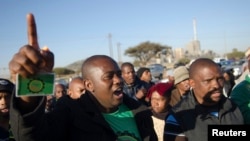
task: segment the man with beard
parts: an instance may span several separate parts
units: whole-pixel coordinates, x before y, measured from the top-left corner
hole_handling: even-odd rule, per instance
[[[171,109],[170,113],[166,119],[164,136],[164,140],[171,141],[207,141],[208,131],[208,125],[230,125],[243,124],[243,118],[241,113],[238,107],[229,99],[224,96],[223,93],[224,77],[223,79],[222,71],[218,65],[212,60],[207,58],[199,58],[192,63],[189,70],[190,83],[191,89],[187,96]]]
[[[11,135],[10,131],[9,118],[9,114],[10,100],[12,93],[14,89],[14,84],[8,80],[6,79],[0,78],[0,140],[7,141],[7,140],[9,141],[14,140]]]

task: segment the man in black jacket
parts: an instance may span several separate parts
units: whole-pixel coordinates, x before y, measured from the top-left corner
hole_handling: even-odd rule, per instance
[[[57,103],[53,111],[45,114],[44,110],[45,106],[45,97],[40,96],[32,97],[25,96],[17,97],[13,97],[11,111],[11,122],[14,136],[19,141],[35,140],[36,141],[79,141],[83,140],[100,141],[131,140],[157,140],[153,129],[150,111],[144,112],[148,110],[145,106],[141,105],[131,98],[127,97],[122,92],[123,89],[120,69],[118,65],[111,57],[104,55],[95,55],[86,59],[82,66],[82,72],[83,82],[87,92],[75,101],[68,96],[62,97]],[[39,51],[34,16],[30,13],[27,18],[28,20],[28,30],[29,44],[21,48],[17,54],[12,59],[9,64],[10,71],[13,76],[18,73],[23,76],[29,76],[38,73],[39,71],[48,72],[52,71],[54,59],[53,53],[47,48]]]
[[[191,89],[184,98],[171,109],[169,114],[165,121],[164,138],[165,141],[207,141],[209,133],[208,125],[237,125],[243,124],[243,118],[241,113],[237,105],[223,95],[223,90],[224,78],[222,72],[220,68],[213,60],[206,58],[197,58],[191,65],[189,69],[189,80]]]

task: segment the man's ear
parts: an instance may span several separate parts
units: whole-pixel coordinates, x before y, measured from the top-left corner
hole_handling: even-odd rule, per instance
[[[88,79],[87,79],[83,80],[83,82],[86,90],[87,90],[91,92],[95,91],[94,90],[94,87],[92,81]]]
[[[189,79],[189,81],[190,87],[194,89],[195,87],[195,83],[193,79]]]
[[[69,89],[67,89],[67,94],[70,95],[71,95],[71,90]]]

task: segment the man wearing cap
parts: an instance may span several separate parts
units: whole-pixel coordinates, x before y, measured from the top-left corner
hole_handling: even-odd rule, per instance
[[[9,112],[10,100],[12,92],[14,89],[14,84],[8,80],[6,79],[0,78],[0,140],[4,140],[13,141],[14,139],[10,133],[9,118]]]
[[[147,85],[146,86],[147,90],[148,89],[156,83],[152,82],[152,76],[149,68],[143,67],[142,67],[138,69],[137,73],[137,77],[142,81],[146,82]]]
[[[174,77],[174,83],[175,89],[172,90],[171,99],[170,105],[173,106],[179,102],[189,91],[190,90],[189,79],[189,72],[187,68],[188,67],[182,66],[180,66],[176,68],[173,73]]]

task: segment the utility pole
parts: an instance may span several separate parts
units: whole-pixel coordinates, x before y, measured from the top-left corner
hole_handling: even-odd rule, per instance
[[[225,59],[229,59],[227,57],[227,44],[226,37],[226,33],[224,31],[224,45],[225,51],[224,55]]]
[[[118,53],[118,62],[121,63],[122,61],[121,53],[121,49],[120,45],[121,45],[118,41],[117,45]]]
[[[194,37],[194,41],[198,40],[197,39],[197,35],[196,24],[196,19],[194,17],[193,21],[193,25]]]
[[[110,57],[114,58],[113,57],[113,53],[112,40],[112,36],[110,32],[108,36],[109,40],[109,45]]]

